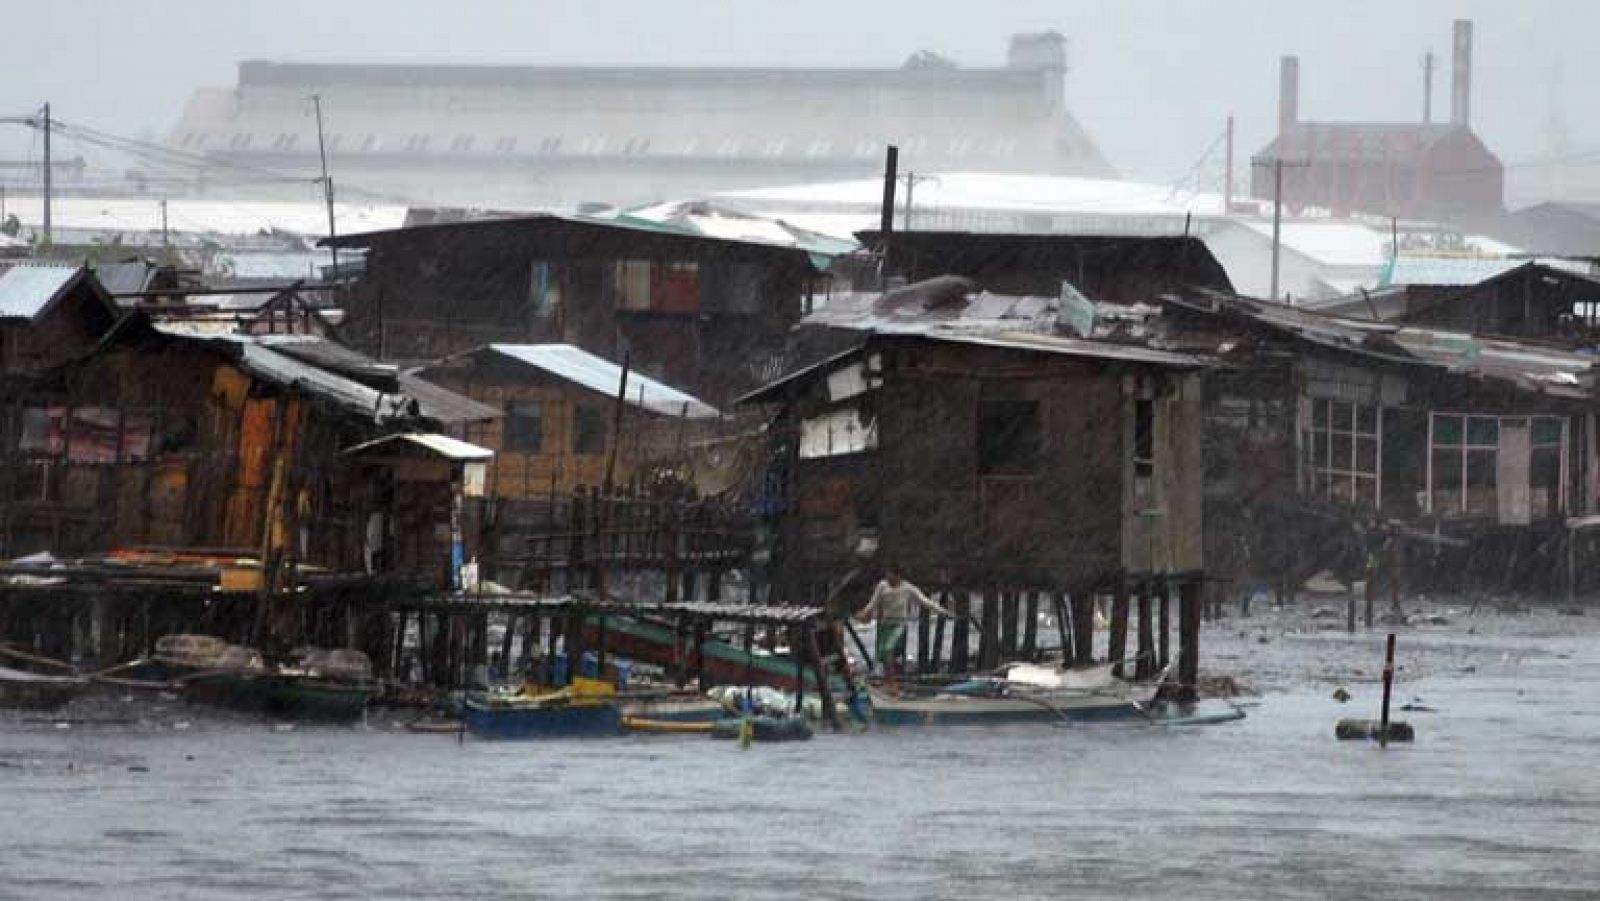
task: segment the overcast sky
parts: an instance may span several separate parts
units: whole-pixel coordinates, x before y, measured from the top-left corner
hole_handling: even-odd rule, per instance
[[[195,86],[233,84],[236,61],[249,58],[312,61],[616,64],[895,66],[920,48],[935,51],[967,65],[1000,65],[1011,32],[1055,28],[1071,40],[1067,94],[1071,108],[1114,165],[1128,176],[1162,183],[1178,180],[1221,134],[1227,113],[1237,115],[1241,155],[1259,148],[1275,126],[1277,57],[1290,52],[1302,57],[1301,116],[1314,119],[1417,120],[1421,111],[1421,55],[1431,47],[1442,63],[1435,85],[1435,118],[1448,117],[1450,23],[1458,16],[1476,20],[1473,122],[1492,149],[1513,166],[1551,154],[1590,154],[1586,164],[1600,166],[1600,104],[1591,87],[1600,83],[1600,56],[1592,48],[1600,27],[1600,3],[1586,0],[1088,0],[968,0],[745,2],[698,0],[453,0],[275,0],[266,3],[237,0],[13,0],[0,35],[6,74],[0,78],[0,115],[24,115],[48,98],[61,118],[120,134],[165,136]],[[12,158],[30,152],[30,136],[13,125],[0,148]]]

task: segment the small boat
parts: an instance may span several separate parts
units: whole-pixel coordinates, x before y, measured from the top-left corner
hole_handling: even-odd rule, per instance
[[[731,717],[717,721],[711,730],[711,738],[726,740],[738,739],[743,741],[748,727],[749,740],[759,742],[808,741],[813,735],[812,727],[805,718],[797,716],[778,717],[759,715],[747,718]]]
[[[53,709],[64,705],[88,689],[91,683],[85,677],[64,675],[47,675],[4,667],[0,667],[0,707],[9,707],[31,709]]]
[[[622,715],[616,703],[614,690],[609,684],[577,677],[568,687],[555,691],[532,695],[472,694],[465,699],[462,713],[466,730],[477,737],[495,739],[530,739],[616,736],[622,731]]]
[[[369,662],[363,653],[349,649],[330,650],[311,648],[297,650],[298,664],[292,667],[266,668],[255,653],[234,656],[244,664],[236,667],[195,672],[178,677],[185,697],[198,702],[297,720],[348,722],[359,719],[373,693]]]
[[[717,721],[669,720],[662,720],[624,714],[621,719],[623,731],[654,734],[705,734],[713,732]]]
[[[1027,673],[1022,680],[1012,681],[1005,676],[960,682],[929,694],[894,696],[877,689],[870,692],[873,722],[885,726],[928,725],[989,725],[1009,723],[1053,723],[1142,717],[1159,690],[1161,679],[1140,683],[1125,682],[1111,677],[1109,668],[1077,672],[1070,681],[1062,676],[1059,685],[1039,686],[1047,678],[1039,673]]]
[[[716,700],[697,694],[687,695],[676,694],[653,698],[631,699],[622,704],[623,717],[662,722],[699,723],[712,723],[729,715],[729,710]]]

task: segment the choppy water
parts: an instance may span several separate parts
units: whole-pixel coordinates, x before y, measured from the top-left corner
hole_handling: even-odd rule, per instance
[[[1418,727],[1419,742],[1387,750],[1332,740],[1334,719],[1370,711],[1371,689],[1358,690],[1359,710],[1334,704],[1320,687],[1266,697],[1245,722],[1174,730],[1116,726],[876,733],[749,749],[673,735],[580,743],[457,743],[455,737],[341,729],[277,731],[265,724],[197,720],[191,729],[0,723],[0,897],[15,898],[836,898],[1600,898],[1600,653],[1592,639],[1571,639],[1532,659],[1467,675],[1437,675],[1403,687],[1442,711],[1404,715]]]

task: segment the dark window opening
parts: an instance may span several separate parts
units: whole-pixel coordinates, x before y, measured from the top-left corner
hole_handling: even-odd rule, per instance
[[[511,451],[535,453],[541,450],[543,438],[543,408],[541,402],[534,400],[512,400],[507,405],[505,425],[505,450]]]
[[[1133,456],[1136,477],[1147,478],[1153,476],[1154,464],[1154,401],[1147,399],[1135,400]]]
[[[577,454],[599,454],[605,450],[606,436],[606,425],[603,410],[596,406],[581,404],[574,409],[573,452]]]
[[[995,400],[982,402],[979,407],[977,448],[979,473],[985,475],[1028,475],[1037,473],[1041,468],[1043,444],[1038,401],[1026,400]]]

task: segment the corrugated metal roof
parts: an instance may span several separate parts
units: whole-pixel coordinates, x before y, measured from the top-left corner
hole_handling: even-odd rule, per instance
[[[1497,339],[1485,339],[1472,334],[1348,319],[1270,303],[1214,296],[1208,302],[1175,301],[1185,308],[1250,319],[1311,343],[1389,362],[1437,368],[1462,376],[1491,378],[1550,395],[1577,399],[1589,397],[1594,389],[1595,356]]]
[[[422,415],[435,421],[445,424],[480,422],[501,418],[504,414],[500,409],[436,385],[414,374],[402,373],[399,377],[399,383],[402,393],[418,402]]]
[[[382,446],[402,443],[415,445],[447,459],[462,461],[487,460],[495,456],[492,450],[444,435],[432,433],[407,433],[387,436],[363,443],[347,449],[343,453],[350,454],[365,453]]]
[[[31,320],[40,314],[72,281],[84,268],[74,265],[21,263],[0,271],[0,318],[19,318]]]
[[[972,332],[935,330],[919,336],[936,341],[971,344],[1116,361],[1137,363],[1179,368],[1200,368],[1205,365],[1196,357],[1138,346],[1087,340],[1019,331],[997,332]]]
[[[907,333],[881,332],[877,334],[898,338],[917,338],[948,343],[960,343],[1039,353],[1046,353],[1177,368],[1203,368],[1206,364],[1197,357],[1137,346],[1019,331],[974,331],[935,328]],[[826,373],[867,350],[870,344],[864,343],[823,360],[794,371],[737,399],[734,403],[772,403],[780,396],[782,387],[797,381]]]
[[[1479,284],[1526,265],[1538,264],[1580,275],[1591,277],[1587,263],[1557,258],[1410,257],[1400,256],[1387,267],[1382,279],[1381,285],[1456,286],[1465,287]]]
[[[570,344],[490,344],[490,349],[504,356],[580,385],[601,394],[615,397],[622,377],[622,367]],[[663,415],[680,417],[687,409],[687,417],[695,419],[714,418],[720,415],[715,408],[692,396],[634,371],[629,372],[625,398],[626,403]]]
[[[228,335],[214,339],[238,345],[240,367],[262,380],[285,387],[292,387],[336,404],[356,413],[371,416],[375,421],[402,415],[407,401],[403,395],[380,392],[349,378],[292,358],[247,336]]]

